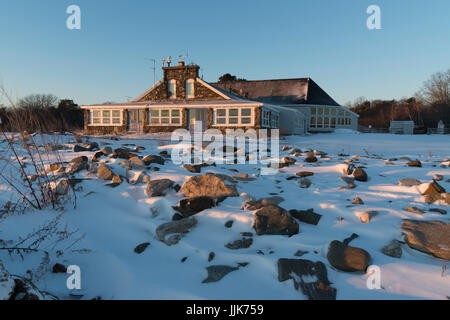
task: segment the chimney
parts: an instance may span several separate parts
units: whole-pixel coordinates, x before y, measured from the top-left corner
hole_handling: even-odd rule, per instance
[[[179,67],[181,67],[185,66],[185,62],[183,61],[179,61],[178,64]]]

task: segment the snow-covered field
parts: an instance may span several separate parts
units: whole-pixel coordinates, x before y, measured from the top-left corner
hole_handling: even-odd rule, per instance
[[[450,295],[450,271],[443,270],[444,261],[414,250],[402,243],[403,256],[399,258],[388,257],[379,250],[393,239],[403,241],[401,225],[403,219],[449,221],[449,215],[427,211],[431,208],[450,209],[442,204],[428,204],[423,201],[419,186],[400,186],[396,183],[403,178],[414,178],[424,183],[431,182],[436,173],[445,177],[438,183],[450,192],[450,136],[431,135],[409,136],[382,134],[361,134],[344,130],[331,134],[286,137],[279,144],[303,150],[317,150],[328,153],[316,163],[305,163],[304,155],[294,158],[298,161],[275,175],[259,175],[260,165],[220,165],[202,168],[202,174],[209,172],[226,174],[247,173],[256,180],[237,182],[238,192],[248,194],[258,199],[277,195],[283,197],[281,208],[303,210],[311,208],[322,216],[318,226],[299,222],[300,232],[292,237],[277,235],[256,235],[253,228],[254,212],[241,209],[243,197],[230,197],[215,207],[196,214],[197,225],[186,234],[177,245],[169,246],[155,238],[155,229],[161,224],[171,221],[177,204],[184,195],[171,189],[166,196],[149,198],[145,193],[146,184],[131,185],[125,182],[115,188],[104,186],[108,183],[85,170],[75,176],[87,179],[78,185],[76,208],[68,202],[64,210],[28,210],[22,214],[5,215],[0,220],[0,247],[14,246],[22,238],[62,213],[59,227],[75,233],[68,239],[59,242],[54,239],[45,240],[35,252],[19,255],[0,249],[0,260],[10,273],[27,277],[27,270],[31,270],[37,287],[62,299],[73,299],[73,294],[80,294],[84,300],[99,297],[103,299],[307,299],[303,292],[295,290],[292,280],[279,282],[277,264],[279,258],[295,258],[297,250],[308,251],[300,258],[325,263],[332,288],[337,288],[337,299],[447,299]],[[368,276],[363,272],[342,272],[332,267],[326,258],[329,242],[347,238],[354,233],[360,236],[350,244],[370,252],[371,264],[381,268],[381,289],[369,289],[366,284]],[[164,150],[170,150],[170,143],[155,136],[123,136],[119,141],[99,137],[89,139],[98,143],[101,149],[107,142],[112,148],[141,146],[146,149],[135,153],[141,156],[155,155]],[[181,186],[189,177],[196,175],[172,163],[169,158],[164,165],[151,165],[160,171],[146,170],[152,180],[168,178]],[[356,182],[356,189],[341,189],[346,184],[341,180],[343,164],[348,159],[364,167],[369,177],[367,182]],[[75,292],[66,287],[67,274],[50,272],[55,263],[80,266],[82,290]],[[215,283],[201,283],[207,276],[206,266],[225,265],[235,267],[239,263],[249,263]],[[253,244],[247,249],[231,250],[224,245],[242,238],[241,232],[253,232]],[[312,183],[309,188],[300,188],[297,179],[285,179],[301,171],[310,171],[315,174],[308,178]],[[13,198],[14,191],[0,181],[0,207]],[[64,162],[83,155],[91,159],[95,152],[73,153],[70,149],[58,151]],[[108,164],[115,173],[126,174],[118,159],[103,157],[98,162]],[[358,214],[372,210],[380,212],[368,223],[362,223]],[[76,143],[72,135],[61,136],[61,142],[71,148]],[[406,157],[422,161],[422,168],[406,166]],[[141,255],[134,252],[135,246],[147,242],[151,243]],[[424,214],[408,212],[403,209],[412,206],[422,209]],[[350,200],[360,197],[365,204],[354,206]],[[49,253],[49,262],[43,264],[44,250]],[[230,220],[235,221],[230,229],[223,226]],[[214,260],[208,262],[209,252],[215,252]],[[280,152],[280,156],[289,156],[289,151]],[[0,150],[7,149],[3,141]]]

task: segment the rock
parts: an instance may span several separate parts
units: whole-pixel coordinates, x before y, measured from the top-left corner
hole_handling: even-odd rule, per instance
[[[105,180],[112,180],[113,176],[114,178],[114,174],[113,172],[108,166],[104,164],[100,164],[98,167],[97,171],[97,175],[101,178]]]
[[[74,174],[79,172],[82,170],[88,169],[88,158],[85,156],[80,156],[82,157],[77,157],[73,159],[69,162],[70,168],[68,173],[70,174]]]
[[[308,251],[298,250],[294,253],[294,256],[299,257],[300,257],[308,253]]]
[[[434,194],[425,195],[424,197],[424,200],[425,202],[430,204],[435,203],[441,203],[445,205],[450,205],[450,193],[436,193]]]
[[[166,179],[162,179],[158,180],[152,180],[148,182],[146,189],[146,193],[148,197],[158,197],[164,195],[165,191],[169,188],[173,186],[174,182],[172,180]]]
[[[145,164],[146,165],[154,164],[163,165],[165,164],[165,161],[163,157],[156,155],[149,155],[144,158],[143,161]]]
[[[52,273],[65,273],[63,274],[67,273],[67,267],[66,267],[63,265],[59,263],[57,263],[53,266],[52,271]]]
[[[150,176],[149,176],[142,172],[139,172],[138,174],[133,177],[130,181],[130,184],[134,185],[142,183],[148,183],[150,180]]]
[[[132,169],[137,170],[144,170],[146,169],[146,165],[144,162],[144,161],[137,157],[132,157],[129,159],[129,163]]]
[[[111,182],[114,184],[121,184],[123,182],[122,179],[119,175],[114,175]]]
[[[287,151],[290,147],[286,145],[285,145],[283,146],[282,146],[281,150],[283,151]]]
[[[328,249],[327,258],[330,264],[335,268],[339,270],[347,272],[364,271],[366,270],[368,266],[371,259],[370,254],[366,251],[360,248],[348,246],[344,245],[341,241],[333,240],[330,244]]]
[[[100,150],[98,151],[100,152],[104,155],[108,156],[109,155],[113,152],[111,147],[110,146],[106,146],[104,147]]]
[[[215,255],[215,253],[214,252],[210,252],[208,256],[208,262],[210,262],[214,259]]]
[[[420,161],[416,160],[412,161],[410,161],[406,163],[407,166],[412,167],[422,167],[422,165]]]
[[[292,209],[294,210],[289,210],[290,215],[302,222],[309,224],[316,225],[318,224],[322,216],[323,215],[318,214],[314,212],[314,209],[302,210],[298,210]]]
[[[184,216],[179,213],[175,213],[172,217],[172,221],[178,221],[185,218],[184,217]]]
[[[49,167],[49,171],[53,172],[58,170],[60,168],[60,164],[58,163],[52,163],[54,164],[50,164]]]
[[[357,169],[354,169],[352,174],[355,179],[355,180],[364,182],[368,181],[368,176],[364,169],[360,168],[355,168]]]
[[[138,254],[140,254],[144,252],[150,244],[150,242],[144,242],[146,243],[139,244],[139,245],[135,247],[134,252]]]
[[[257,179],[248,176],[248,174],[234,174],[236,175],[232,175],[232,179],[233,178],[240,181],[253,181]]]
[[[368,211],[360,213],[359,212],[358,217],[359,217],[361,222],[364,223],[369,223],[372,219],[374,217],[378,215],[380,213],[377,211]]]
[[[300,177],[304,177],[313,176],[314,174],[313,172],[305,171],[299,171],[301,172],[297,172],[296,175]]]
[[[316,157],[315,156],[310,154],[310,155],[307,156],[304,160],[305,162],[310,163],[314,163],[318,161]]]
[[[301,188],[308,188],[310,187],[312,183],[309,179],[305,178],[301,178],[303,179],[300,179],[298,183]]]
[[[201,167],[197,165],[193,165],[185,164],[181,166],[183,167],[183,168],[192,173],[200,173],[201,171]]]
[[[276,206],[285,200],[283,197],[277,196],[272,196],[274,197],[270,197],[259,199],[260,200],[255,200],[252,198],[245,199],[242,205],[242,208],[251,211],[263,208],[265,206],[274,205]]]
[[[426,213],[422,210],[416,207],[407,207],[403,208],[403,210],[418,214],[422,214]]]
[[[447,211],[443,209],[435,208],[431,208],[427,211],[434,212],[436,212],[441,214],[443,215],[447,214]]]
[[[364,203],[362,199],[358,197],[356,197],[352,200],[352,204],[356,204],[363,205]]]
[[[353,172],[355,168],[356,167],[352,164],[344,163],[346,164],[343,164],[342,174],[343,173],[345,175],[351,175]]]
[[[57,182],[53,191],[57,195],[65,195],[68,193],[70,186],[69,180],[67,179],[62,179],[58,181]]]
[[[422,184],[420,187],[420,188],[422,195],[427,195],[439,193],[446,193],[446,190],[440,185],[435,181],[432,182],[427,184]]]
[[[419,185],[422,183],[418,180],[416,179],[412,179],[407,178],[400,180],[397,184],[401,186],[414,186]]]
[[[234,221],[232,220],[230,220],[228,221],[223,225],[227,228],[231,228],[233,225]]]
[[[234,241],[225,245],[226,248],[233,250],[249,248],[253,243],[253,239],[251,238],[242,238],[244,239]]]
[[[82,152],[86,152],[90,150],[86,148],[79,145],[75,145],[73,149],[73,152],[75,153]]]
[[[446,223],[438,220],[421,221],[413,220],[404,220],[401,227],[406,233],[404,240],[411,248],[445,260],[450,260],[450,223]]]
[[[341,178],[346,184],[347,182],[347,185],[353,184],[355,179],[353,177],[345,176],[341,176]]]
[[[43,148],[46,150],[44,151],[51,152],[62,150],[64,149],[64,146],[60,145],[47,145]]]
[[[296,160],[290,157],[283,157],[282,159],[282,163],[284,163],[290,165],[295,164],[296,162]]]
[[[326,266],[321,262],[313,262],[309,260],[299,259],[279,259],[277,264],[278,266],[278,280],[281,282],[292,279],[296,290],[301,289],[302,293],[306,295],[309,300],[335,300],[337,292],[335,288],[330,287],[331,283],[328,279]]]
[[[209,196],[217,198],[222,197],[229,197],[227,196],[235,197],[239,196],[235,185],[226,183],[224,179],[215,175],[208,174],[204,175],[200,175],[194,176],[188,179],[182,186],[181,190],[186,196],[190,198],[202,196]]]
[[[190,217],[177,221],[173,221],[165,223],[157,227],[155,232],[158,240],[164,243],[169,246],[176,245],[181,239],[184,234],[188,233],[190,229],[194,227],[197,223],[196,217]],[[165,237],[170,234],[172,236]]]
[[[439,174],[435,174],[434,176],[434,180],[437,181],[441,181],[445,178],[443,176]]]
[[[103,153],[99,151],[100,152],[96,152],[92,159],[92,162],[99,162],[99,158],[103,157],[104,155],[104,153]]]
[[[295,234],[299,233],[299,225],[291,215],[285,210],[277,206],[273,205],[268,205],[258,210],[255,214],[255,218],[254,229],[258,235],[268,234],[277,235],[286,235],[291,236]]]
[[[402,252],[401,243],[397,240],[393,239],[395,240],[391,240],[387,245],[382,248],[381,247],[381,252],[386,255],[392,257],[397,258],[401,258],[402,254]]]
[[[217,206],[218,199],[207,196],[199,196],[201,197],[189,198],[180,200],[178,206],[173,208],[180,212],[184,217],[188,217],[207,209]]]
[[[114,150],[114,151],[111,155],[112,158],[116,158],[128,160],[132,155],[130,149],[126,148],[118,148]]]
[[[219,281],[228,274],[239,269],[238,267],[232,267],[224,265],[214,265],[216,266],[212,266],[206,267],[208,274],[207,278],[202,281],[202,283],[218,282]]]
[[[143,151],[146,150],[145,147],[140,146],[136,146],[134,149],[135,152]]]

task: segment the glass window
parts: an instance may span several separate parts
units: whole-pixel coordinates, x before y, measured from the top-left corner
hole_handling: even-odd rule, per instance
[[[238,109],[230,109],[229,111],[229,115],[230,117],[234,116],[238,116]]]
[[[226,116],[226,109],[219,109],[216,111],[217,115],[217,116],[224,117]]]
[[[335,128],[336,126],[336,118],[331,118],[331,128]]]
[[[151,110],[151,117],[159,117],[159,110]]]
[[[339,110],[338,115],[341,116],[345,115],[344,114],[344,110],[340,109]]]
[[[329,119],[330,118],[326,117],[324,119],[324,127],[327,128],[329,127]]]
[[[178,110],[172,110],[171,113],[172,117],[179,117],[180,115],[180,111]]]
[[[335,116],[336,114],[336,108],[331,108],[331,115]]]
[[[318,109],[318,115],[322,115],[323,113],[323,109],[324,108],[320,107]]]
[[[238,118],[231,118],[230,116],[229,120],[229,124],[238,124]]]
[[[324,108],[324,115],[329,115],[330,109],[328,108]]]
[[[241,109],[241,116],[251,116],[251,109]]]
[[[317,120],[317,127],[322,128],[323,126],[323,119],[322,117],[318,117]]]
[[[216,121],[217,124],[226,124],[226,118],[217,118]]]
[[[154,109],[150,110],[150,123],[153,124],[157,125],[168,124],[177,125],[181,124],[181,110],[177,109],[168,110],[168,109],[161,110],[159,109]]]
[[[315,129],[316,125],[316,118],[315,117],[311,117],[310,123],[310,127],[314,127]]]
[[[169,110],[161,110],[161,117],[168,117],[169,115]]]
[[[311,114],[314,115],[315,115],[317,110],[316,107],[311,107],[310,111],[311,109]]]
[[[345,114],[346,117],[349,117],[350,116],[350,112],[346,111]]]
[[[242,118],[241,121],[242,124],[250,124],[251,122],[251,118]]]
[[[185,87],[186,93],[186,98],[194,98],[194,81],[193,79],[189,79],[187,80],[186,81],[186,89]]]
[[[170,99],[172,99],[176,98],[176,80],[170,80],[168,84],[168,95]]]

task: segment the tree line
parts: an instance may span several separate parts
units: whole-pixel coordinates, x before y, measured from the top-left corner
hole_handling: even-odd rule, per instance
[[[450,69],[445,72],[439,72],[433,75],[425,82],[420,90],[412,97],[399,100],[368,100],[363,97],[358,98],[354,103],[349,103],[345,106],[360,115],[359,122],[361,126],[377,128],[388,128],[391,121],[413,120],[418,128],[424,131],[428,128],[436,128],[440,120],[444,122],[445,127],[450,128]]]

